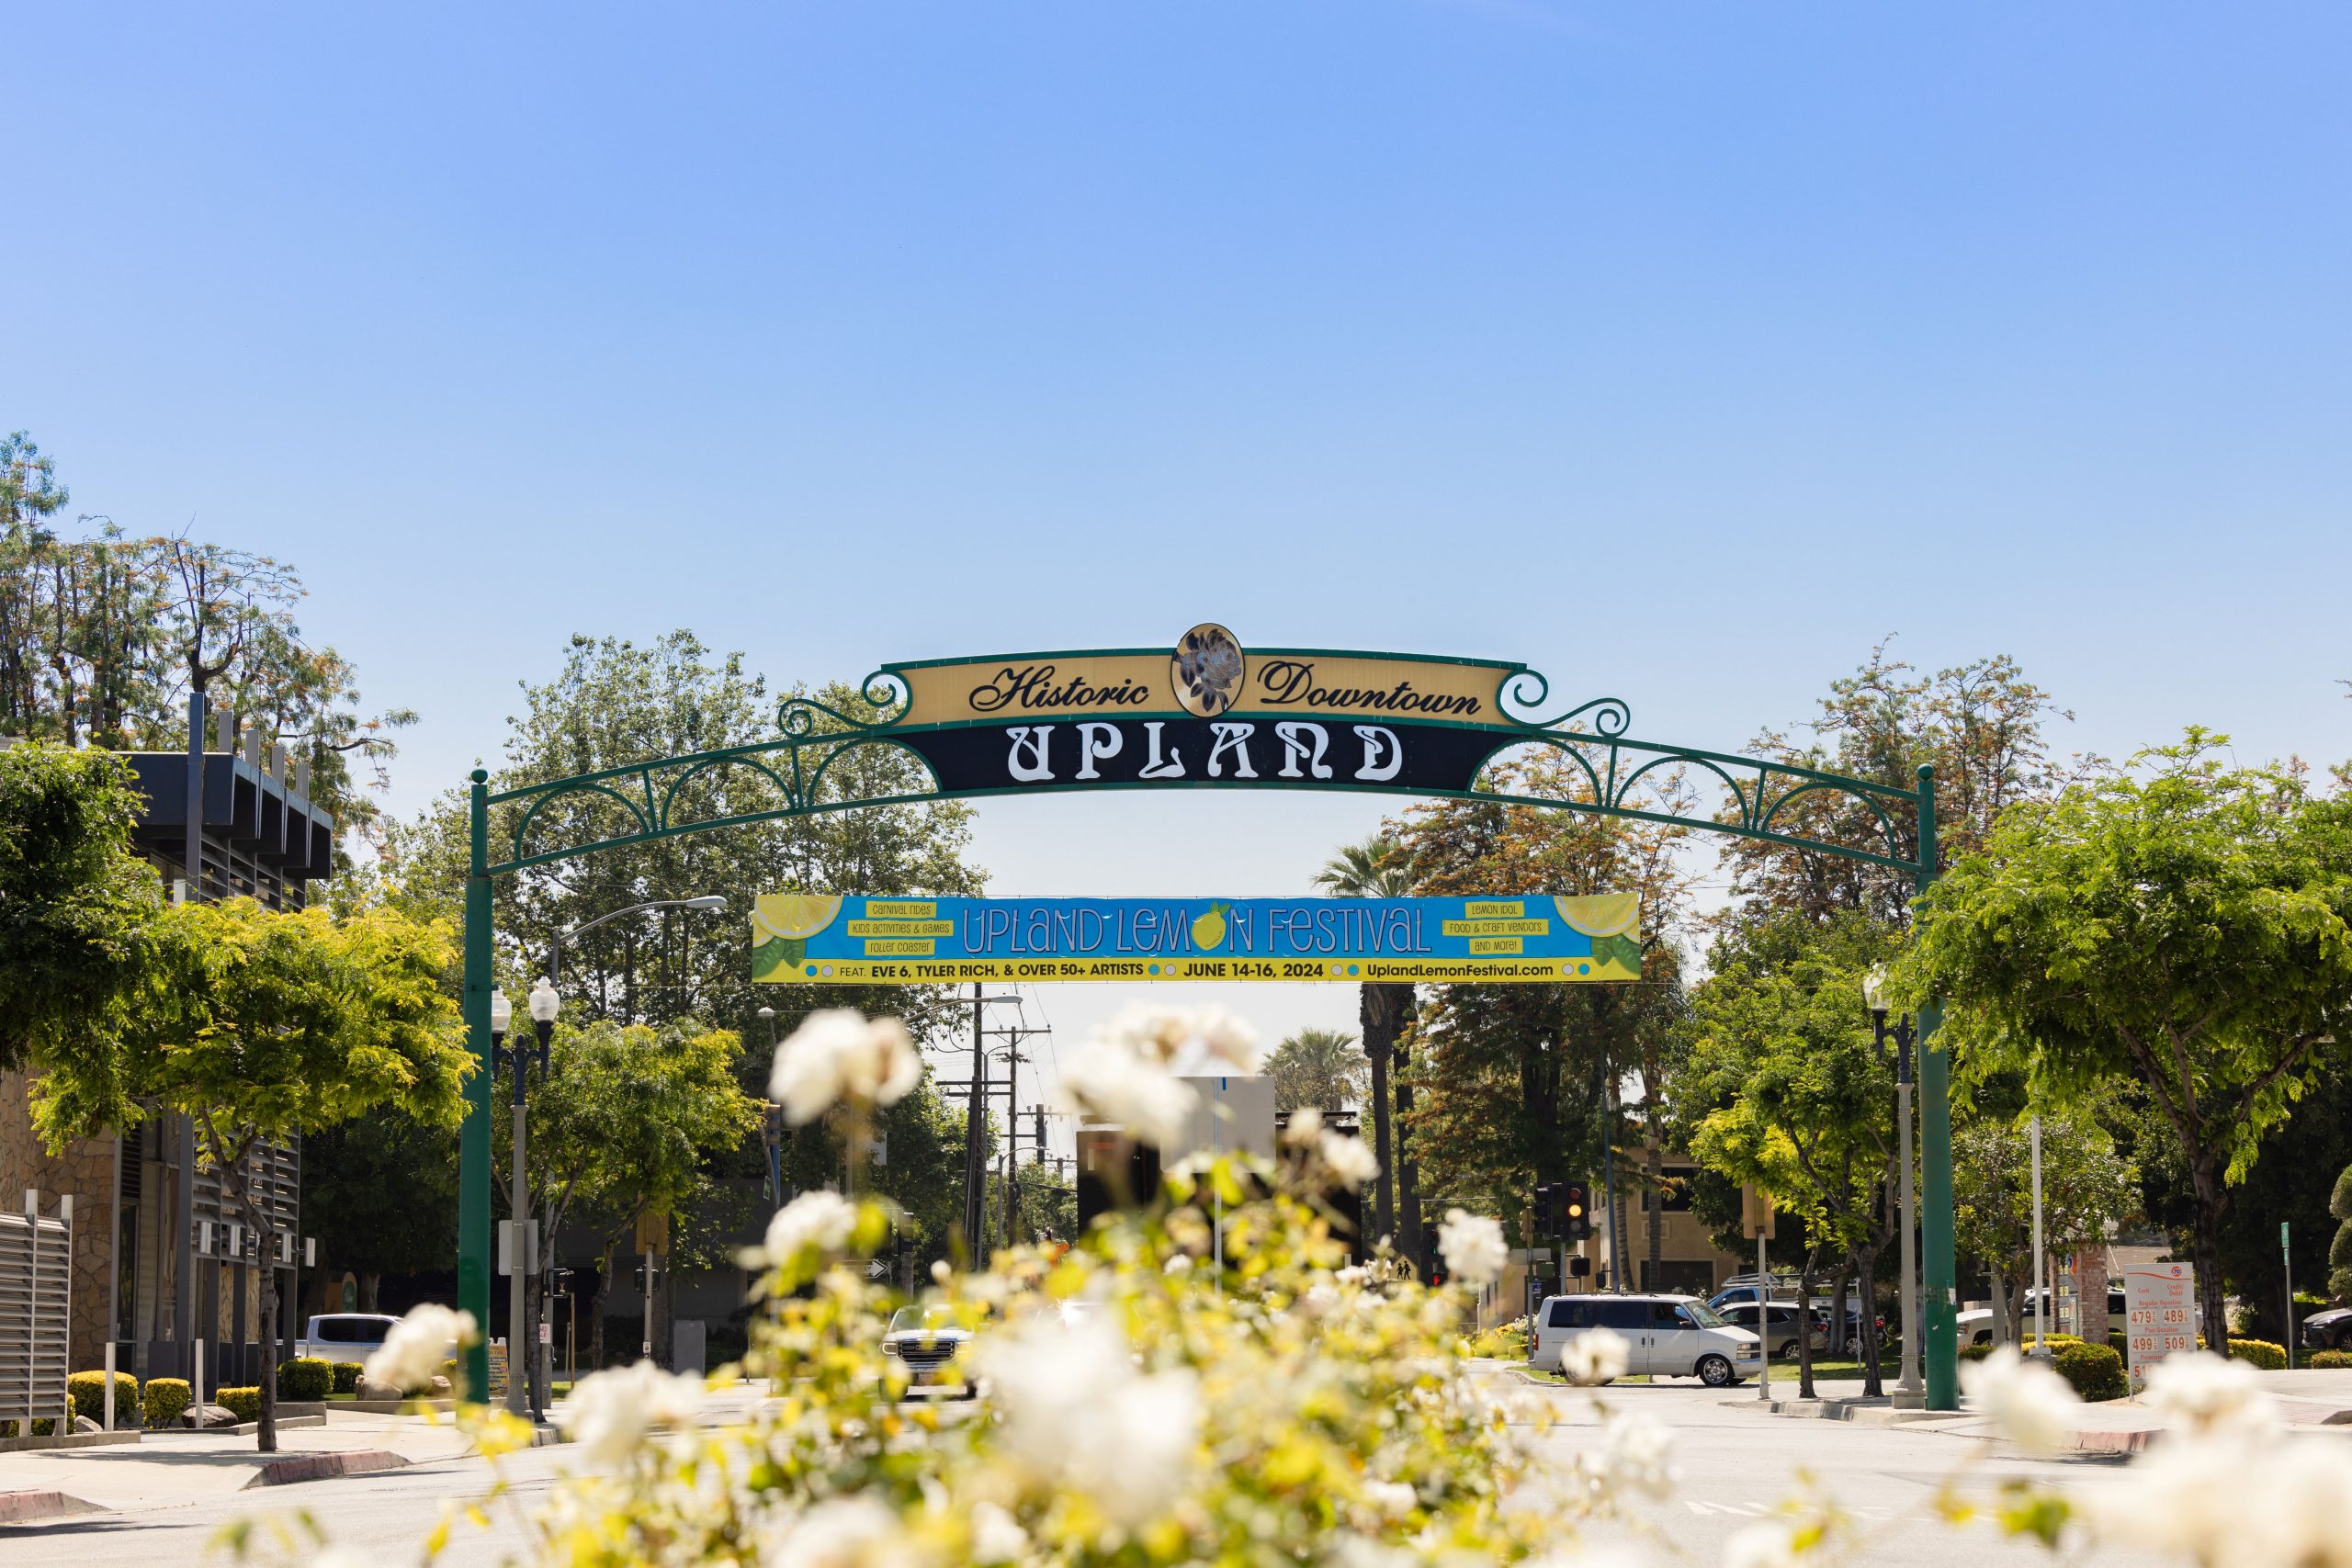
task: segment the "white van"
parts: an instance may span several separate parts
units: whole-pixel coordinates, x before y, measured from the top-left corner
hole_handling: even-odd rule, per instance
[[[363,1362],[382,1347],[390,1330],[401,1319],[388,1314],[346,1313],[310,1317],[304,1334],[295,1342],[295,1355],[344,1362]]]
[[[1660,1377],[1695,1377],[1711,1387],[1729,1386],[1759,1371],[1762,1357],[1759,1342],[1754,1332],[1733,1325],[1695,1297],[1666,1294],[1622,1295],[1588,1293],[1547,1298],[1538,1309],[1530,1361],[1536,1370],[1559,1371],[1563,1349],[1576,1337],[1593,1328],[1609,1328],[1627,1341],[1629,1373]]]

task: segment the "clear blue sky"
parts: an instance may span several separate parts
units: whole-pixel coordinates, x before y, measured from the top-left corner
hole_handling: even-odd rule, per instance
[[[2337,5],[1851,6],[1261,2],[1249,5],[19,7],[10,14],[0,426],[31,428],[89,510],[284,554],[310,578],[309,627],[358,660],[371,701],[422,709],[399,779],[411,809],[495,747],[516,679],[546,675],[571,631],[645,636],[686,624],[780,680],[859,675],[883,660],[1061,646],[1158,645],[1206,618],[1259,645],[1349,646],[1525,659],[1566,692],[1623,696],[1642,734],[1724,747],[1792,717],[1884,632],[1923,664],[2007,649],[2079,714],[2061,742],[2118,753],[2197,721],[2232,730],[2248,754],[2352,755],[2347,603],[2352,601],[2352,11]],[[1267,795],[988,805],[980,853],[1001,892],[1286,891],[1378,808]],[[1248,998],[1275,1023],[1353,1012],[1337,993]],[[1117,998],[1048,998],[1058,1021]]]

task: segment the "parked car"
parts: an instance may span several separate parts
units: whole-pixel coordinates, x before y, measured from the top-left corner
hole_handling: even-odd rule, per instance
[[[1538,1310],[1530,1359],[1532,1367],[1557,1372],[1566,1346],[1586,1332],[1606,1326],[1628,1341],[1628,1373],[1660,1377],[1694,1377],[1712,1387],[1730,1386],[1758,1371],[1762,1357],[1758,1335],[1726,1321],[1705,1303],[1689,1296],[1658,1294],[1625,1295],[1588,1293],[1547,1298]]]
[[[2327,1349],[2352,1350],[2352,1309],[2335,1308],[2313,1314],[2303,1320],[2301,1337],[2302,1346],[2312,1350]]]
[[[294,1353],[297,1358],[311,1357],[335,1362],[362,1362],[381,1348],[399,1318],[387,1314],[343,1313],[309,1317],[304,1333],[295,1341]]]
[[[895,1312],[886,1330],[882,1345],[883,1353],[899,1360],[909,1372],[909,1392],[955,1389],[959,1397],[971,1398],[978,1391],[963,1356],[975,1333],[951,1308],[908,1306]]]
[[[1770,1354],[1777,1359],[1793,1359],[1798,1352],[1797,1313],[1794,1304],[1774,1302],[1768,1306]],[[1729,1303],[1717,1310],[1720,1316],[1736,1326],[1754,1332],[1758,1306],[1753,1300]],[[1828,1337],[1825,1314],[1816,1311],[1808,1338],[1815,1353],[1827,1348]]]

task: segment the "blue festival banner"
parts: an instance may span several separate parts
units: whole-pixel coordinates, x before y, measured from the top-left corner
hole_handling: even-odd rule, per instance
[[[853,985],[991,981],[1198,981],[1567,983],[1638,979],[1641,964],[1637,896],[1363,898],[925,898],[771,894],[758,897],[752,917],[755,982]]]

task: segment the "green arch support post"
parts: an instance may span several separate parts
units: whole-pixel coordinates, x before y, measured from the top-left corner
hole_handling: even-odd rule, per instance
[[[884,748],[923,764],[915,744],[956,731],[1003,728],[1002,723],[899,724],[908,712],[887,671],[862,687],[879,717],[861,717],[803,696],[781,704],[777,740],[658,759],[492,793],[484,769],[469,775],[469,867],[465,897],[464,1016],[476,1062],[460,1140],[458,1304],[488,1330],[491,1284],[491,994],[493,978],[492,891],[495,879],[526,869],[643,842],[746,824],[956,798],[1096,788],[1308,788],[1494,802],[1680,826],[1813,851],[1911,874],[1916,890],[1926,891],[1937,875],[1934,772],[1921,765],[1914,790],[1748,757],[1635,739],[1626,736],[1630,712],[1616,698],[1589,701],[1550,721],[1504,715],[1497,721],[1442,725],[1485,761],[1521,748],[1548,748],[1573,761],[1578,792],[1561,795],[1415,786],[1276,777],[1051,784],[953,789],[933,788],[861,795],[834,764],[863,748]],[[1919,1014],[1927,1405],[1936,1410],[1958,1408],[1948,1056],[1931,1044],[1939,1011],[1931,1002]],[[1875,830],[1871,843],[1840,842],[1781,829],[1779,814],[1792,799],[1815,793],[1841,796],[1867,809]],[[1721,814],[1705,818],[1652,809],[1637,785],[1660,768],[1684,768],[1711,776],[1726,791]],[[763,793],[746,808],[698,816],[689,784],[746,773]],[[467,1352],[467,1380],[479,1397],[489,1389],[487,1342]],[[565,804],[602,807],[606,820],[580,831],[582,817],[565,818]],[[1905,847],[1897,825],[1907,815],[1917,822],[1915,843]],[[1173,711],[1128,715],[1136,720],[1182,720]],[[493,839],[493,812],[504,812],[503,826]]]

